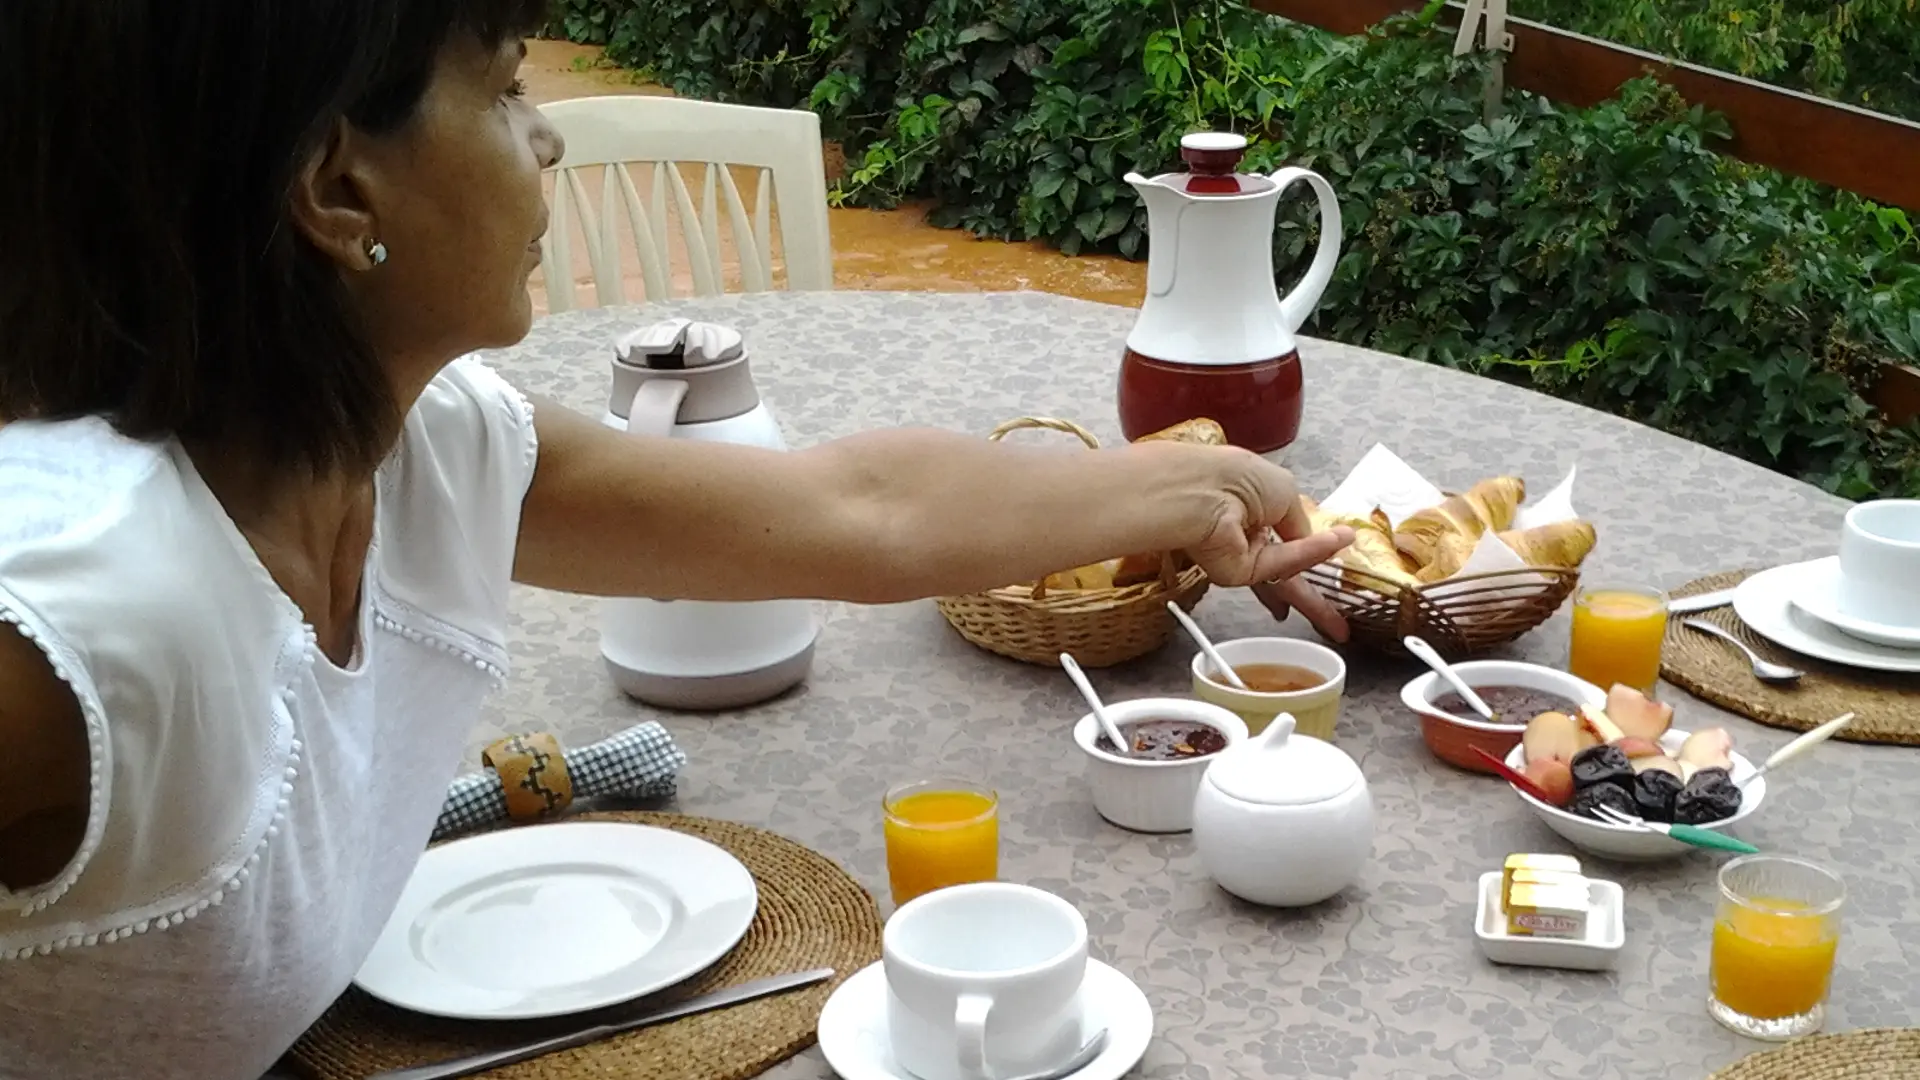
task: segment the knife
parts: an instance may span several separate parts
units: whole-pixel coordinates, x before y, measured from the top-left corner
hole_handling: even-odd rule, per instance
[[[1732,602],[1736,590],[1729,588],[1671,600],[1668,605],[1669,612],[1673,614],[1689,614],[1708,610],[1724,606]]]
[[[427,1065],[379,1072],[366,1080],[452,1080],[608,1038],[612,1036],[824,982],[834,976],[834,969],[825,968],[770,977],[701,995],[638,1016],[499,1051],[478,1054]]]

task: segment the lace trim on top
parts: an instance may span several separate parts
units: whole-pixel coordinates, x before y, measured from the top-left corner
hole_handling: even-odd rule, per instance
[[[297,665],[282,663],[271,710],[277,735],[284,731],[287,745],[271,817],[244,861],[233,872],[213,882],[190,901],[156,905],[110,916],[113,926],[60,934],[59,928],[50,928],[42,940],[26,946],[0,951],[0,961],[22,959],[76,947],[92,946],[177,926],[222,903],[248,880],[287,814],[301,763],[302,746],[291,712],[294,676],[317,663],[319,651],[314,630],[302,621]],[[18,896],[32,898],[26,915],[50,906],[77,881],[97,847],[104,829],[109,784],[100,783],[110,750],[93,691],[74,686],[87,716],[89,745],[93,755],[92,794],[88,827],[81,849],[55,882]],[[371,622],[382,631],[454,656],[490,676],[495,687],[507,676],[503,650],[474,648],[454,639],[470,637],[449,627],[445,633],[424,631],[388,616],[382,608],[392,605],[411,615],[413,611],[375,587],[366,594],[374,605]],[[45,650],[71,687],[75,682],[65,673],[79,670],[77,665],[60,661],[43,637],[35,637],[16,612],[0,605],[0,619],[16,624]],[[500,654],[491,658],[482,651]]]
[[[17,892],[0,885],[0,910],[12,910],[25,917],[47,908],[63,896],[78,879],[101,842],[110,805],[111,785],[102,779],[110,774],[111,750],[97,693],[69,649],[52,635],[4,587],[0,585],[0,622],[14,626],[22,637],[42,651],[56,676],[73,692],[81,707],[89,753],[89,795],[88,816],[80,847],[66,867],[50,882]]]

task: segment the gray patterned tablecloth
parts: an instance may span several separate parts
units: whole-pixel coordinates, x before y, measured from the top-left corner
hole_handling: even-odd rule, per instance
[[[1445,1078],[1699,1077],[1759,1048],[1716,1027],[1703,1008],[1716,859],[1704,855],[1650,868],[1603,868],[1628,888],[1627,949],[1615,974],[1498,968],[1479,956],[1471,931],[1476,877],[1515,850],[1566,850],[1500,783],[1455,771],[1432,758],[1395,702],[1410,665],[1358,659],[1337,741],[1362,764],[1379,810],[1373,857],[1357,887],[1321,908],[1286,914],[1232,901],[1206,879],[1187,837],[1145,838],[1105,825],[1091,808],[1067,726],[1082,710],[1060,673],[1002,660],[964,644],[927,603],[827,610],[816,672],[805,690],[775,704],[721,717],[661,716],[690,757],[677,808],[775,829],[835,858],[883,898],[885,877],[878,802],[890,783],[934,773],[979,778],[1003,793],[1003,876],[1059,892],[1086,913],[1096,953],[1143,985],[1156,1010],[1157,1035],[1137,1076],[1193,1079],[1233,1077]],[[1805,485],[1640,426],[1503,385],[1376,353],[1308,341],[1306,424],[1287,458],[1307,491],[1324,495],[1373,443],[1383,441],[1438,483],[1458,485],[1512,470],[1543,487],[1579,464],[1578,506],[1600,529],[1588,573],[1673,586],[1706,572],[1816,555],[1829,548],[1846,505]],[[1042,295],[839,294],[779,295],[573,313],[542,320],[524,345],[491,358],[512,381],[597,414],[603,405],[610,342],[617,330],[671,313],[729,322],[745,332],[763,391],[797,447],[881,425],[934,425],[979,433],[1023,413],[1070,417],[1117,441],[1112,388],[1130,310]],[[1834,743],[1784,777],[1745,835],[1770,850],[1803,853],[1844,867],[1852,895],[1828,1030],[1913,1023],[1920,1012],[1920,780],[1920,751]],[[474,736],[474,750],[508,730],[552,729],[570,744],[604,737],[657,713],[621,698],[601,670],[591,601],[523,589],[516,597],[513,676]],[[1184,647],[1094,678],[1111,698],[1185,691]],[[1215,590],[1197,616],[1219,638],[1269,631],[1272,622],[1246,593]],[[1788,736],[1732,718],[1673,689],[1682,727],[1727,722],[1749,753],[1763,757]],[[1565,661],[1565,612],[1512,650],[1551,664]],[[816,1049],[774,1070],[779,1079],[831,1075]]]

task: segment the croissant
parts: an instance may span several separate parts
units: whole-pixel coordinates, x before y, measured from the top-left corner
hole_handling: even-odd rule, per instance
[[[1050,574],[1044,580],[1044,588],[1049,591],[1103,590],[1114,587],[1116,572],[1120,565],[1120,559],[1101,562]]]
[[[1464,496],[1488,529],[1497,532],[1508,529],[1512,525],[1519,506],[1525,499],[1526,492],[1524,480],[1518,477],[1505,476],[1486,479],[1475,484]]]
[[[1414,569],[1395,547],[1391,535],[1389,518],[1377,507],[1367,518],[1328,514],[1311,497],[1301,496],[1301,503],[1308,517],[1310,526],[1316,532],[1329,530],[1336,525],[1346,525],[1354,530],[1355,541],[1335,558],[1347,568],[1342,575],[1343,583],[1353,588],[1382,592],[1379,581],[1384,580],[1396,586],[1415,585]]]
[[[1419,579],[1424,582],[1443,580],[1463,567],[1484,531],[1499,531],[1510,525],[1525,494],[1524,481],[1516,477],[1497,477],[1478,482],[1466,494],[1450,496],[1437,506],[1420,510],[1403,521],[1393,537],[1399,550],[1420,568]]]
[[[1596,531],[1588,521],[1576,519],[1536,527],[1531,529],[1500,532],[1497,537],[1529,566],[1577,569],[1596,544]]]
[[[1451,541],[1465,540],[1468,552],[1486,528],[1486,524],[1466,496],[1453,495],[1437,506],[1423,509],[1405,519],[1393,535],[1397,549],[1419,567],[1424,569],[1441,561],[1443,550]]]

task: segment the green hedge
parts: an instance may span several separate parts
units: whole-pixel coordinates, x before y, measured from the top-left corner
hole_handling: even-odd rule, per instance
[[[1482,59],[1451,57],[1452,36],[1424,15],[1399,19],[1365,37],[1336,38],[1220,0],[1195,6],[1166,0],[724,0],[560,0],[555,32],[608,46],[610,55],[693,97],[815,108],[829,134],[849,147],[851,170],[833,197],[850,205],[885,206],[907,197],[934,200],[934,222],[997,238],[1046,240],[1064,249],[1143,255],[1145,212],[1120,175],[1171,168],[1185,130],[1231,127],[1254,136],[1250,168],[1299,163],[1325,172],[1341,193],[1347,236],[1341,264],[1309,331],[1522,383],[1648,423],[1852,496],[1920,492],[1920,428],[1887,429],[1863,399],[1883,356],[1920,357],[1920,245],[1905,214],[1723,158],[1708,149],[1725,126],[1650,82],[1592,110],[1560,110],[1533,96],[1508,93],[1499,120],[1482,122]],[[1312,247],[1304,199],[1284,211],[1275,254],[1282,279],[1297,277]]]

